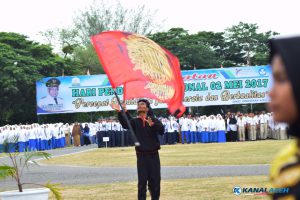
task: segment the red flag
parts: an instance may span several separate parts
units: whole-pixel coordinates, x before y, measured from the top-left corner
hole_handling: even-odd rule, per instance
[[[180,65],[178,59],[168,51],[146,37],[131,33],[118,31],[106,31],[92,37],[92,42],[96,50],[103,67],[113,88],[116,88],[117,86],[124,85],[124,100],[135,98],[146,98],[144,97],[155,99],[161,102],[167,103],[170,113],[178,117],[184,114],[185,108],[182,104],[184,93],[184,86],[180,70]]]

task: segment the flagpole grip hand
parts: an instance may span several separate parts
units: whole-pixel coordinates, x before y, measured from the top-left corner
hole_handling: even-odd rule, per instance
[[[136,146],[140,146],[140,144],[136,137],[130,122],[127,115],[126,116],[126,105],[124,103],[126,102],[121,102],[119,98],[115,89],[114,88],[114,93],[116,97],[118,104],[112,102],[111,105],[112,109],[116,110],[120,112],[121,110],[122,108],[125,111],[124,113],[123,111],[122,114],[127,124],[128,128],[130,132],[135,145]],[[120,106],[121,104],[122,106]],[[123,107],[121,108],[119,107]]]
[[[121,110],[119,105],[116,103],[112,102],[110,105],[110,106],[112,109],[117,111],[120,112],[120,110]]]
[[[127,109],[125,101],[123,101],[122,104],[122,106],[125,112],[127,111]]]

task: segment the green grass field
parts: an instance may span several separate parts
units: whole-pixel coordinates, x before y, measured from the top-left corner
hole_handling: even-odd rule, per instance
[[[162,146],[160,152],[161,162],[163,166],[189,166],[212,165],[231,165],[254,164],[269,164],[280,149],[284,148],[290,141],[282,141],[269,140],[265,141],[246,142],[236,143],[192,144],[182,144]],[[241,176],[237,177],[218,177],[190,179],[162,180],[161,187],[161,199],[166,200],[187,200],[210,199],[214,200],[233,199],[270,199],[266,196],[247,196],[243,194],[239,196],[234,195],[232,191],[233,187],[237,186],[244,187],[267,187],[268,180],[268,176]],[[67,165],[105,167],[109,167],[126,166],[135,167],[136,159],[135,152],[133,147],[120,148],[96,149],[91,151],[70,155],[63,156],[54,158],[48,161],[42,161],[42,163],[53,165]],[[63,185],[63,197],[66,200],[76,200],[115,199],[120,200],[137,199],[137,181],[132,182],[124,182],[107,184],[87,185]],[[150,198],[148,193],[148,200]]]
[[[267,140],[265,141],[245,142],[223,143],[197,144],[188,144],[166,145],[161,147],[160,154],[161,162],[162,166],[189,166],[212,165],[233,165],[256,164],[269,164],[277,153],[281,149],[288,144],[290,140],[279,141],[273,140]],[[96,149],[92,151],[69,155],[53,158],[48,161],[42,161],[42,163],[47,164],[72,165],[81,166],[106,167],[136,166],[136,159],[135,152],[133,147],[127,147],[125,148],[120,148]]]
[[[161,200],[197,200],[201,199],[210,200],[222,200],[226,199],[230,200],[237,199],[268,199],[268,196],[247,196],[245,195],[237,196],[233,194],[232,190],[234,186],[247,187],[266,187],[268,179],[266,176],[243,176],[239,177],[220,177],[212,178],[192,179],[170,180],[162,180],[161,187]],[[137,199],[137,182],[127,182],[125,183],[99,184],[97,185],[79,185],[65,186],[63,192],[63,196],[65,200],[89,200],[104,199],[115,200],[113,199],[122,200]],[[147,195],[149,200],[150,199],[149,192]]]

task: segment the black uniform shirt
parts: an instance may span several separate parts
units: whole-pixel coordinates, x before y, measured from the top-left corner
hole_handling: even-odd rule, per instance
[[[157,118],[151,117],[152,120],[154,124],[150,127],[148,123],[141,118],[137,117],[138,118],[132,118],[127,111],[126,114],[127,115],[137,139],[140,143],[140,146],[136,147],[136,151],[141,153],[154,152],[160,149],[160,144],[157,133],[161,135],[164,134],[164,129],[163,125]],[[123,116],[121,112],[118,113],[118,118],[121,124],[124,129],[129,129]]]

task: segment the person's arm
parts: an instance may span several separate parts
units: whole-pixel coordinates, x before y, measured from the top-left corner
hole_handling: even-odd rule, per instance
[[[110,105],[112,109],[113,109],[118,112],[118,119],[120,123],[124,129],[129,129],[128,124],[127,124],[125,119],[121,111],[121,109],[119,105],[115,103],[111,103]],[[125,115],[126,115],[132,126],[132,121],[131,123],[132,118],[128,112],[127,111],[126,106],[123,102],[122,107],[123,107],[125,111]]]
[[[129,129],[128,124],[127,124],[125,119],[121,111],[119,112],[118,113],[118,119],[120,123],[124,129]],[[128,112],[126,110],[125,114],[130,122],[132,126],[132,118]]]

